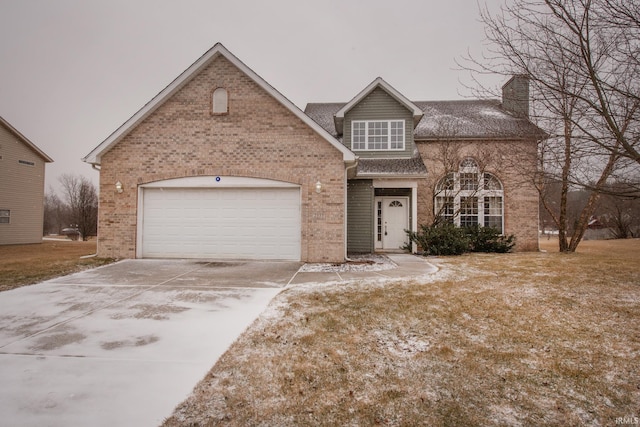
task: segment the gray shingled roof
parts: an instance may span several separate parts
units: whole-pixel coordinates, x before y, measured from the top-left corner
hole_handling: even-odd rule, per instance
[[[462,138],[517,138],[537,136],[541,136],[541,130],[525,118],[515,116],[502,108],[500,101],[494,100],[463,100],[461,101],[424,101],[415,103],[424,113],[423,117],[415,128],[414,133],[416,140],[447,137]]]
[[[514,116],[502,108],[500,101],[496,100],[461,100],[459,101],[418,101],[413,103],[424,111],[424,115],[414,130],[415,140],[426,140],[440,138],[506,138],[543,137],[542,131],[527,119]],[[333,118],[334,114],[347,103],[311,103],[306,106],[305,113],[336,138],[341,139],[336,130]]]
[[[426,175],[427,170],[417,150],[412,158],[389,159],[359,158],[357,169],[357,176],[363,177],[368,176],[403,175],[407,176]]]
[[[343,102],[341,103],[310,103],[306,105],[304,112],[313,120],[333,136],[341,140],[336,130],[334,120],[334,116],[347,102]]]

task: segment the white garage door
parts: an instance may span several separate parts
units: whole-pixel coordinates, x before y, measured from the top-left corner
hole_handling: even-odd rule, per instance
[[[262,259],[299,260],[301,239],[300,218],[300,196],[298,188],[162,188],[144,188],[143,196],[142,257],[189,258]]]

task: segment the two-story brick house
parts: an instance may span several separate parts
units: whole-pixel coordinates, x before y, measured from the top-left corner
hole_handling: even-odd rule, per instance
[[[342,262],[348,253],[399,249],[406,240],[405,228],[415,230],[418,224],[431,221],[437,208],[451,211],[456,222],[500,226],[505,233],[516,233],[519,249],[537,249],[537,193],[523,176],[524,166],[535,165],[535,149],[540,133],[519,109],[529,101],[520,99],[510,113],[497,101],[427,103],[411,102],[382,79],[377,79],[347,103],[309,104],[303,112],[221,45],[217,44],[83,159],[100,169],[100,197],[98,243],[98,255],[124,258],[147,257],[281,259],[315,262]],[[442,188],[443,182],[469,180],[474,174],[479,188],[449,194]],[[454,168],[444,168],[441,153],[449,150],[460,156]],[[489,147],[499,153],[499,161],[487,161]],[[518,89],[523,81],[515,78],[506,88]],[[515,101],[524,95],[517,89]]]
[[[492,226],[507,234],[516,234],[519,250],[537,249],[538,200],[531,173],[536,168],[536,146],[543,133],[528,120],[528,83],[523,77],[513,77],[503,88],[503,102],[489,100],[412,102],[379,77],[349,102],[339,103],[307,104],[305,112],[358,156],[358,166],[348,182],[348,223],[347,244],[349,252],[370,252],[382,250],[396,250],[407,242],[406,230],[416,230],[419,224],[431,224],[435,215],[441,215],[458,225]]]

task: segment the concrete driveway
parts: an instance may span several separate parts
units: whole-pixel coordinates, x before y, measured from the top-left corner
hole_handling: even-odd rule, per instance
[[[187,395],[240,333],[262,312],[270,301],[295,275],[301,264],[294,262],[208,262],[153,260],[126,260],[115,264],[35,285],[0,293],[0,425],[45,426],[158,426]]]

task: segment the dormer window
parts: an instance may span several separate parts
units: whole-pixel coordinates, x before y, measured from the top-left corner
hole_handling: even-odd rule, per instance
[[[405,143],[404,120],[389,120],[385,121],[352,121],[352,133],[351,144],[353,150],[383,151],[385,150],[394,151],[402,151],[405,147]]]
[[[214,90],[212,97],[212,110],[213,114],[228,114],[228,93],[226,89],[222,88],[218,88]]]

